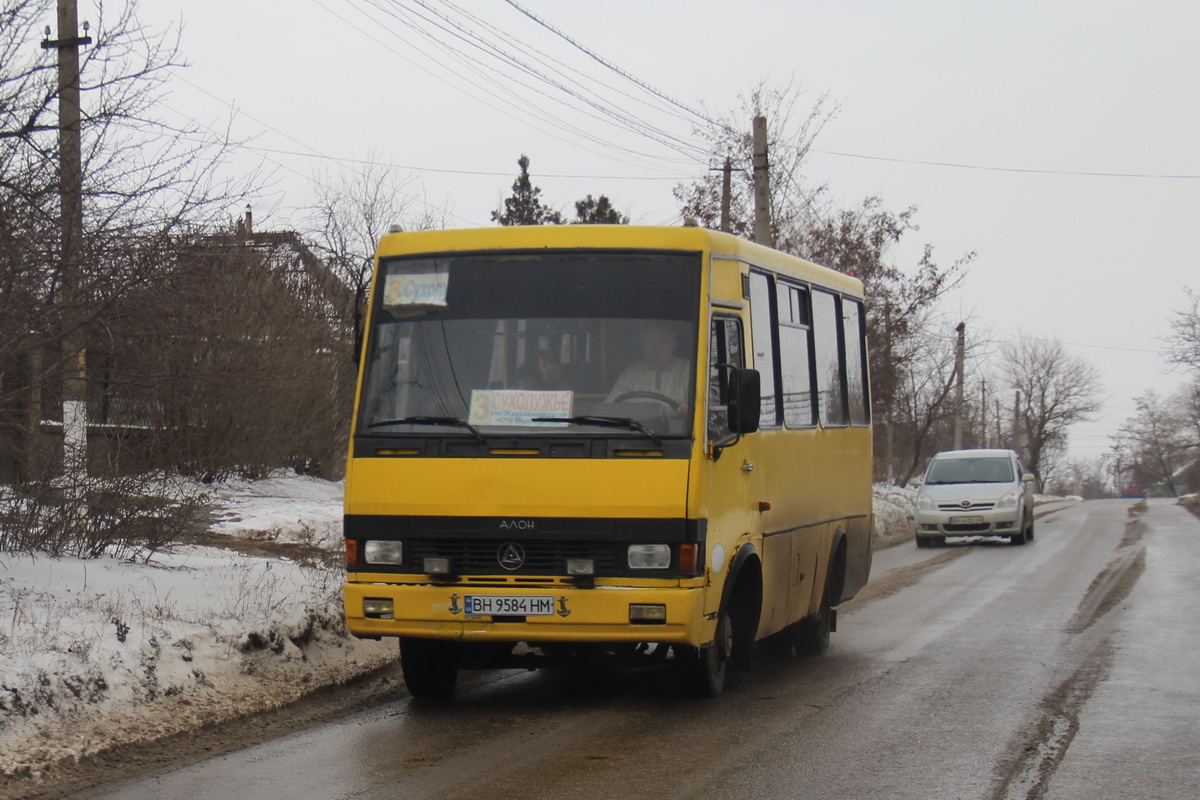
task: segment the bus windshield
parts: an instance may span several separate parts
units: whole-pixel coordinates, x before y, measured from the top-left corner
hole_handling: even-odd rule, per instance
[[[695,253],[604,251],[545,251],[401,257],[380,260],[358,423],[359,435],[547,436],[589,434],[656,438],[690,436],[693,412],[701,258]]]

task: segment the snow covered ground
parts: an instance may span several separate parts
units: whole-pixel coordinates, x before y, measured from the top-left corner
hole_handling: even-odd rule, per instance
[[[138,743],[292,702],[319,686],[342,683],[386,664],[397,656],[395,642],[362,642],[345,634],[341,604],[341,485],[299,475],[254,482],[232,482],[211,488],[214,507],[212,534],[255,542],[299,544],[332,552],[334,558],[298,560],[276,555],[250,555],[222,547],[183,546],[154,556],[147,564],[109,559],[57,559],[0,553],[0,776],[35,775],[48,763],[97,753],[116,745]]]
[[[0,776],[35,775],[57,760],[87,757],[115,746],[145,742],[293,702],[318,687],[345,682],[387,664],[397,656],[395,641],[364,642],[348,637],[341,617],[341,485],[294,474],[260,481],[234,481],[208,488],[213,506],[210,546],[183,546],[156,555],[146,564],[110,559],[55,559],[0,553]],[[876,486],[877,545],[886,546],[910,538],[914,490]],[[244,543],[238,550],[220,546],[222,539]],[[246,550],[275,550],[265,555],[247,555]],[[264,545],[296,545],[294,550]]]

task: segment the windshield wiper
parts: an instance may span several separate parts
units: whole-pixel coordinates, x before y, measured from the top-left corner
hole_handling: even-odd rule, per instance
[[[393,425],[410,424],[442,425],[465,428],[477,439],[486,446],[490,446],[485,437],[472,425],[460,418],[445,416],[410,416],[405,418],[386,420],[370,423],[366,426],[368,429]]]
[[[570,423],[582,425],[588,424],[607,427],[623,427],[640,432],[648,437],[657,445],[662,446],[662,442],[653,432],[637,419],[626,417],[618,417],[583,415],[570,417],[552,417],[532,418],[530,422],[549,422]]]

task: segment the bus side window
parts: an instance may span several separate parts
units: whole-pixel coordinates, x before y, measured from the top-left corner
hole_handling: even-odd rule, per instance
[[[760,372],[762,393],[760,423],[764,428],[777,427],[779,423],[777,395],[775,331],[777,327],[773,314],[773,288],[770,276],[757,272],[750,272],[751,288],[751,342],[754,355],[753,367]],[[782,290],[786,292],[789,288],[783,285]]]
[[[844,385],[845,367],[842,351],[839,343],[841,332],[839,308],[839,298],[830,292],[815,289],[812,294],[813,308],[813,324],[816,370],[819,405],[819,416],[822,427],[835,427],[847,425],[848,420],[847,400]]]
[[[742,333],[740,320],[732,317],[716,317],[713,321],[710,339],[710,354],[708,400],[708,435],[710,440],[718,443],[726,441],[734,436],[729,424],[728,413],[728,404],[730,397],[730,366],[741,368],[744,364],[742,344]]]

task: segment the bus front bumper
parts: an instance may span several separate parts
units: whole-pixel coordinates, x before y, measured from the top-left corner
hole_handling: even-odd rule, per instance
[[[698,646],[713,641],[716,621],[704,615],[705,588],[642,588],[599,586],[587,589],[565,586],[519,588],[451,585],[414,585],[348,582],[343,586],[347,628],[358,637],[404,636],[486,642],[603,643],[649,642]],[[540,613],[524,615],[467,615],[468,596],[483,596],[491,599],[520,597],[539,599]]]

